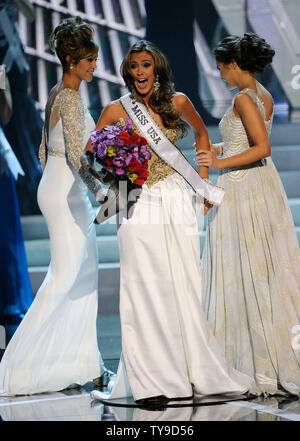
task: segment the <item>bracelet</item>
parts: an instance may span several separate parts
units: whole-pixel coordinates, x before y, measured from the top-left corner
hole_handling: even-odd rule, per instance
[[[223,154],[223,142],[216,144],[217,148],[218,146],[218,151],[217,156],[222,156]]]

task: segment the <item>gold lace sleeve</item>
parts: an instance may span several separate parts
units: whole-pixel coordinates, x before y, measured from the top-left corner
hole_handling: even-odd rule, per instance
[[[70,89],[65,89],[60,93],[59,98],[60,112],[62,120],[63,132],[66,150],[66,152],[68,159],[74,167],[77,172],[81,166],[80,159],[83,150],[84,122],[84,107],[82,103],[80,95],[77,91]]]
[[[85,111],[79,94],[77,91],[70,89],[64,89],[59,95],[59,101],[60,113],[62,121],[63,131],[67,157],[75,169],[82,180],[94,196],[97,201],[103,201],[106,193],[102,188],[99,180],[90,174],[82,165],[80,160],[84,147],[83,143],[85,127]]]
[[[42,138],[41,143],[39,149],[39,158],[41,165],[42,169],[44,170],[46,163],[46,151],[45,138],[44,129],[43,127],[42,134]]]

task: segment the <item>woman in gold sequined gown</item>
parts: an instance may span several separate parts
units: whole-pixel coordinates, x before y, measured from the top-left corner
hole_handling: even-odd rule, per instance
[[[95,229],[93,223],[94,213],[87,194],[87,188],[82,179],[88,184],[96,197],[100,189],[99,183],[84,175],[80,163],[80,155],[95,125],[93,119],[83,104],[78,90],[82,80],[91,81],[96,62],[98,47],[92,39],[92,29],[79,18],[65,20],[56,28],[50,39],[61,61],[64,72],[62,80],[51,90],[46,108],[46,115],[40,157],[44,171],[38,190],[38,203],[47,223],[50,239],[51,262],[46,277],[31,306],[7,347],[0,365],[0,395],[21,395],[57,391],[68,387],[73,384],[82,385],[104,373],[105,369],[101,355],[98,350],[96,326],[98,294],[98,262]]]
[[[300,341],[299,337],[300,311],[300,256],[298,242],[288,201],[282,183],[270,156],[269,138],[274,111],[272,96],[255,78],[254,73],[260,71],[271,62],[274,52],[266,42],[254,34],[245,34],[244,37],[229,36],[216,46],[215,55],[222,78],[227,81],[229,87],[237,86],[239,90],[232,104],[219,123],[224,142],[215,148],[222,157],[218,159],[214,152],[199,152],[197,163],[201,165],[206,165],[219,169],[218,184],[226,190],[222,206],[212,209],[209,215],[205,247],[202,260],[203,274],[203,305],[209,322],[229,364],[233,367],[255,378],[258,388],[265,394],[288,393],[300,396]]]
[[[153,152],[148,165],[149,176],[142,189],[141,195],[135,205],[132,217],[121,219],[118,234],[121,273],[120,292],[120,306],[123,356],[132,394],[135,400],[143,404],[159,403],[163,400],[189,400],[198,395],[234,393],[243,394],[251,388],[250,378],[227,367],[202,311],[201,306],[200,250],[197,223],[192,199],[184,179]],[[121,69],[123,77],[134,98],[143,102],[152,116],[174,144],[185,127],[180,117],[186,119],[194,129],[197,145],[202,148],[209,148],[207,131],[200,117],[187,97],[174,91],[170,79],[170,72],[165,57],[151,43],[141,40],[134,45],[124,59]],[[120,102],[116,101],[105,108],[97,124],[99,129],[114,122],[128,117]],[[118,376],[111,394],[114,398],[121,397],[129,391],[119,389]],[[93,390],[93,398],[105,398],[105,394]],[[203,167],[200,171],[203,177],[207,177],[207,168]],[[87,149],[92,149],[89,142]]]

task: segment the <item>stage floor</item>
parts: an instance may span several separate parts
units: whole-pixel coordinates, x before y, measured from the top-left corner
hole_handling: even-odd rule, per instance
[[[258,421],[300,421],[300,399],[285,399],[276,397],[266,398],[260,398],[250,401],[236,401],[227,403],[220,398],[221,404],[213,405],[181,407],[168,407],[163,410],[147,410],[135,407],[119,407],[111,405],[105,405],[98,401],[91,401],[90,392],[93,387],[92,382],[79,389],[72,389],[54,393],[18,397],[0,398],[0,416],[3,421],[149,421]],[[127,405],[132,404],[132,399],[127,399]]]
[[[285,421],[300,421],[300,399],[279,397],[259,398],[248,401],[228,401],[228,397],[219,397],[220,404],[209,405],[208,400],[204,400],[205,406],[197,404],[193,406],[181,407],[168,407],[164,410],[152,411],[134,407],[122,407],[111,405],[104,405],[99,401],[92,401],[90,393],[93,388],[93,383],[88,383],[80,389],[71,389],[53,393],[14,397],[0,397],[0,418],[4,421],[175,421]],[[99,344],[106,366],[110,369],[116,371],[121,350],[121,342],[120,321],[118,313],[113,315],[99,315],[97,324]],[[123,402],[128,406],[134,403],[131,397]]]

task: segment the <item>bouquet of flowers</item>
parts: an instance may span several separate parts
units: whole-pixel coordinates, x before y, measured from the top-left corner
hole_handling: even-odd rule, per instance
[[[106,126],[99,130],[94,130],[91,134],[91,138],[94,155],[94,159],[117,178],[121,180],[126,179],[135,187],[141,187],[147,179],[148,175],[147,165],[148,161],[151,157],[151,153],[147,148],[147,140],[135,133],[133,127],[133,123],[131,119],[124,120],[120,119],[119,121],[110,126]]]

